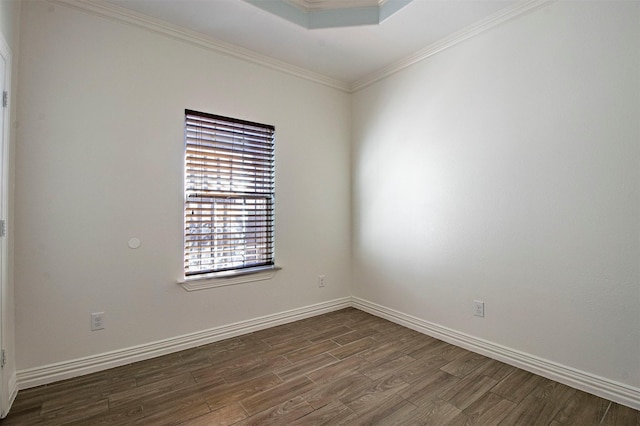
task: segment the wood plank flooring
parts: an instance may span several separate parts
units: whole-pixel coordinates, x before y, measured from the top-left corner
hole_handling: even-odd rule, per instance
[[[640,412],[448,344],[355,309],[350,308],[193,349],[36,388],[20,391],[3,425],[362,425],[590,425],[640,425]]]

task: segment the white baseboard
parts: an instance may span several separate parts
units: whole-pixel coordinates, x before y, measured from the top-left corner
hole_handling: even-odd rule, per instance
[[[160,341],[87,357],[19,371],[10,380],[10,401],[12,402],[18,390],[29,388],[144,360],[238,336],[260,330],[349,307],[353,307],[425,334],[567,385],[627,406],[640,410],[640,389],[613,381],[506,347],[453,330],[356,297],[347,297],[206,330]]]
[[[17,389],[25,389],[104,370],[115,367],[164,355],[234,337],[260,330],[349,307],[351,306],[351,297],[337,299],[287,311],[184,335],[172,338],[82,358],[19,371],[17,373]]]
[[[430,336],[464,348],[547,378],[638,410],[640,410],[640,389],[613,381],[506,347],[453,330],[400,312],[357,297],[352,297],[352,306],[356,308]]]

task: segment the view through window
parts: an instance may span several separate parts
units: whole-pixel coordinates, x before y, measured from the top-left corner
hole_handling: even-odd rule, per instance
[[[275,194],[274,171],[274,138],[275,130],[273,126],[189,110],[185,110],[185,193],[184,260],[185,276],[191,276],[226,271],[246,270],[274,265],[274,208]]]

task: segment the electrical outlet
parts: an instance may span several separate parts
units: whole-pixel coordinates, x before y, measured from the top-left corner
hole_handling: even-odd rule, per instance
[[[484,302],[482,301],[474,300],[474,316],[483,317],[484,317]]]
[[[91,330],[94,331],[104,329],[104,312],[98,312],[96,313],[92,313],[91,316]]]
[[[319,275],[318,278],[318,287],[323,288],[321,287],[325,287],[326,281],[325,275]]]

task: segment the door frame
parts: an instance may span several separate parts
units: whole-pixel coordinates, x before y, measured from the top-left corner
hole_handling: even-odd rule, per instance
[[[9,187],[10,123],[10,99],[6,108],[2,104],[2,98],[4,90],[11,95],[11,50],[4,37],[0,33],[0,58],[4,64],[4,78],[0,83],[0,114],[2,114],[2,126],[0,130],[0,220],[4,220],[5,228],[5,235],[0,237],[0,344],[1,356],[6,356],[6,348],[5,341],[7,328],[8,298],[9,275],[8,270],[9,265],[8,258],[9,253],[8,234],[9,198]],[[7,365],[0,369],[0,418],[6,417],[11,400],[8,378]]]

